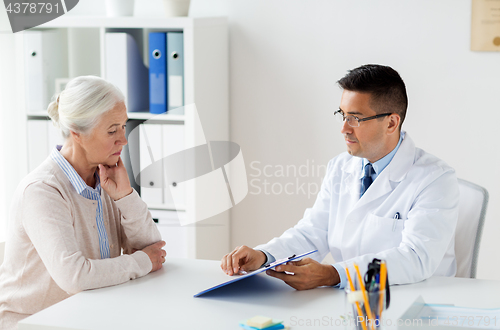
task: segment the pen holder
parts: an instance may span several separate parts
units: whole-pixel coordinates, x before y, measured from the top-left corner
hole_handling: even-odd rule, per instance
[[[353,330],[380,330],[384,328],[383,312],[386,308],[385,299],[385,292],[381,291],[367,292],[365,298],[361,290],[353,291],[345,288],[345,313],[343,317],[343,321],[346,329]],[[368,306],[365,304],[366,299],[369,301]]]

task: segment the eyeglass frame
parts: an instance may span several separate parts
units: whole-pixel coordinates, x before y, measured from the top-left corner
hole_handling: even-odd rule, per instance
[[[387,116],[391,115],[394,113],[389,113],[379,114],[377,115],[364,118],[361,118],[361,119],[354,115],[349,115],[345,116],[345,115],[344,111],[339,108],[338,110],[334,111],[334,117],[337,113],[342,115],[342,122],[344,122],[346,117],[348,116],[351,116],[356,119],[357,123],[358,122],[358,126],[352,126],[348,124],[351,127],[357,127],[361,126],[359,124],[361,122],[370,120]]]

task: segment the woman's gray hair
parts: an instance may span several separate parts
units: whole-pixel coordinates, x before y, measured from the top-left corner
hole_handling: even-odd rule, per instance
[[[114,108],[117,103],[124,102],[124,95],[117,87],[103,79],[95,76],[81,76],[71,80],[63,91],[59,95],[55,95],[47,110],[50,117],[54,125],[60,129],[64,138],[67,139],[72,131],[86,135],[90,133],[97,123],[101,115]]]

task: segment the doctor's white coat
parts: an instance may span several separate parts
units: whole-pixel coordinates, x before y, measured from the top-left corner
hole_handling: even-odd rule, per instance
[[[343,153],[333,159],[329,163],[322,187],[312,208],[307,209],[302,220],[296,225],[268,243],[255,248],[265,250],[278,259],[316,249],[320,250],[310,257],[320,262],[330,251],[335,261],[350,267],[354,261],[360,266],[360,270],[364,273],[368,264],[374,258],[385,259],[387,263],[390,283],[395,285],[421,281],[433,275],[454,276],[456,272],[456,263],[454,251],[454,235],[458,217],[459,189],[455,171],[443,161],[415,146],[409,135],[405,133],[405,137],[393,159],[374,181],[363,196],[359,198],[361,181],[362,159]],[[396,213],[400,213],[400,220],[393,219]]]

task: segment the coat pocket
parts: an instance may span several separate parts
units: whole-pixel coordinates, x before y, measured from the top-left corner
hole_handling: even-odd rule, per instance
[[[397,219],[377,216],[373,214],[369,214],[363,223],[363,227],[360,248],[360,254],[376,253],[399,246],[402,240],[402,232],[404,228],[404,219]]]

